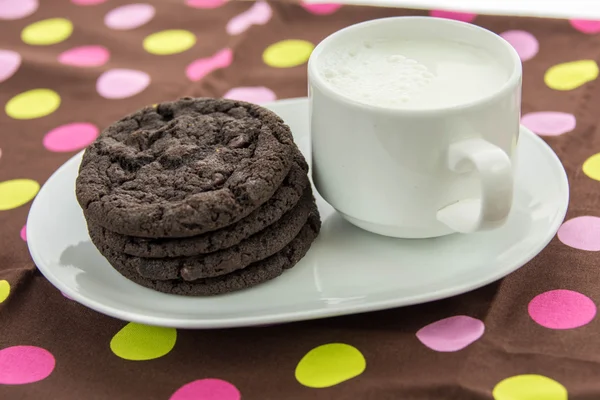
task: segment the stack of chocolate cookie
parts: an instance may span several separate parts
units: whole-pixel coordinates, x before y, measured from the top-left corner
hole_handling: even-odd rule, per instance
[[[110,125],[85,151],[76,183],[76,194],[85,216],[92,242],[118,272],[136,283],[162,292],[196,296],[220,294],[250,287],[274,278],[297,263],[307,252],[320,229],[320,219],[307,175],[308,165],[295,144],[288,126],[274,113],[257,105],[231,100],[185,98],[142,109]]]

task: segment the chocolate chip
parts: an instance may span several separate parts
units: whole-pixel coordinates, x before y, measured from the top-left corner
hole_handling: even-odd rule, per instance
[[[213,176],[213,182],[215,186],[219,186],[223,185],[224,182],[225,184],[226,178],[223,174],[219,173],[215,173]]]
[[[160,115],[165,122],[168,122],[174,119],[174,111],[171,105],[169,104],[159,104],[156,109],[156,113]]]
[[[186,281],[192,281],[193,279],[191,272],[187,267],[183,267],[180,271],[181,277]]]
[[[248,138],[244,135],[240,135],[231,140],[228,144],[229,147],[236,148],[245,148],[249,146],[250,142]]]

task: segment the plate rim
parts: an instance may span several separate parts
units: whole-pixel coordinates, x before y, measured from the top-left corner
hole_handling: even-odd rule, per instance
[[[42,258],[36,250],[33,242],[27,242],[30,254],[37,268],[52,285],[75,301],[99,313],[125,321],[157,326],[185,329],[216,329],[287,323],[308,320],[371,312],[425,303],[460,295],[492,283],[512,273],[530,261],[542,251],[553,239],[565,218],[569,203],[569,189],[568,176],[560,159],[553,150],[544,140],[527,128],[521,125],[521,130],[538,146],[542,147],[548,158],[552,160],[560,176],[559,189],[564,195],[560,202],[562,208],[553,221],[547,235],[534,247],[524,254],[522,261],[476,281],[471,280],[460,285],[453,285],[434,293],[428,293],[399,298],[391,298],[359,304],[343,304],[313,309],[279,312],[257,316],[243,316],[229,317],[222,319],[191,318],[157,316],[144,313],[123,310],[113,306],[109,306],[66,285],[42,262]],[[80,150],[53,172],[40,189],[40,194],[51,181],[72,163],[82,156],[84,150]],[[308,105],[308,97],[299,97],[271,102],[263,105],[268,108],[274,104],[290,107]],[[38,193],[31,206],[27,220],[27,225],[37,212],[41,196]]]

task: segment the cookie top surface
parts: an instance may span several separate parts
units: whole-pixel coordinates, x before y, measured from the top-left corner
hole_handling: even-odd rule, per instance
[[[233,223],[249,214],[270,198],[288,173],[297,150],[288,126],[274,113],[259,106],[234,100],[185,98],[177,101],[159,104],[156,108],[148,107],[127,116],[108,127],[85,151],[76,182],[76,195],[86,217],[95,223],[120,234],[142,237],[186,237],[218,229]]]
[[[310,215],[318,215],[318,211],[314,202],[311,189],[307,189],[298,204],[277,221],[263,230],[231,247],[211,253],[187,257],[165,258],[144,258],[132,256],[121,253],[113,258],[115,262],[135,268],[142,277],[155,280],[163,280],[182,279],[186,281],[194,281],[199,279],[224,275],[246,267],[253,263],[266,258],[278,252],[294,239],[306,223]],[[90,237],[101,253],[112,250],[109,244],[94,227],[90,227]]]
[[[304,191],[310,184],[307,174],[307,166],[302,155],[298,153],[288,174],[281,185],[270,199],[250,214],[239,221],[220,229],[202,234],[183,238],[162,238],[156,239],[135,237],[118,234],[89,222],[90,229],[99,230],[105,244],[117,252],[139,257],[154,258],[191,256],[213,252],[234,246],[243,240],[261,231],[278,220],[298,203]]]

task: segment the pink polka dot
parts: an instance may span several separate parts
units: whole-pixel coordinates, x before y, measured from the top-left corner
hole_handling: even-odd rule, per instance
[[[592,300],[581,293],[569,290],[551,290],[538,295],[532,299],[528,306],[528,311],[531,318],[537,323],[544,327],[559,330],[576,328],[587,324],[593,319],[596,314],[596,306]]]
[[[21,64],[22,60],[20,54],[14,51],[8,50],[4,50],[0,49],[0,82],[4,81],[12,76],[18,69]]]
[[[107,1],[108,0],[71,0],[72,2],[72,3],[83,6],[95,5],[103,3]]]
[[[600,33],[600,20],[589,20],[575,19],[571,19],[570,24],[577,30],[584,33],[589,34],[593,34]]]
[[[46,378],[51,374],[55,366],[55,360],[52,354],[46,350],[42,348],[34,346],[14,346],[0,350],[0,384],[8,384],[15,385],[36,382]]]
[[[36,11],[39,5],[38,0],[0,0],[0,20],[13,20],[23,18],[32,14]]]
[[[186,70],[186,76],[193,81],[197,81],[203,78],[207,75],[215,70],[228,67],[232,63],[233,57],[233,53],[230,49],[226,48],[219,51],[212,56],[198,59],[189,64]]]
[[[82,46],[73,48],[62,53],[58,57],[58,61],[63,64],[80,67],[94,67],[104,65],[110,59],[110,53],[104,46],[89,45],[91,46]]]
[[[143,91],[150,83],[150,76],[146,73],[141,71],[128,69],[112,69],[103,73],[98,79],[96,85],[96,89],[101,96],[110,99],[121,99],[133,96]]]
[[[477,14],[471,13],[457,12],[441,10],[431,10],[429,15],[433,17],[451,19],[464,22],[472,22],[476,18]]]
[[[138,4],[131,4],[118,7],[107,13],[104,19],[105,25],[111,29],[120,30],[127,30],[139,27],[149,22],[155,16],[155,9],[152,5],[140,3]]]
[[[227,0],[186,0],[186,5],[187,5],[194,8],[207,9],[212,9],[220,7],[226,3],[227,3]]]
[[[559,230],[557,235],[559,240],[566,245],[580,250],[589,251],[600,251],[600,218],[592,216],[581,216],[569,220],[563,223]]]
[[[341,8],[343,4],[333,3],[309,3],[302,1],[301,5],[304,9],[313,14],[318,15],[328,15],[332,14]]]
[[[248,10],[234,17],[227,23],[226,28],[227,33],[231,35],[237,35],[247,30],[251,25],[264,25],[272,18],[272,8],[264,1],[258,1]]]
[[[90,123],[83,123],[79,122],[66,124],[53,129],[44,136],[43,143],[44,146],[47,150],[55,152],[69,152],[82,149],[87,146],[95,140],[99,133],[99,129],[94,125]]]
[[[169,400],[241,400],[241,394],[235,386],[226,381],[218,379],[202,379],[200,380],[193,381],[181,387],[171,396]]]
[[[519,55],[522,61],[526,61],[534,57],[538,53],[539,49],[539,43],[537,39],[530,33],[525,31],[519,30],[512,30],[504,32],[500,35],[513,46]]]
[[[433,350],[441,352],[452,352],[461,350],[480,338],[483,334],[485,329],[482,321],[468,316],[459,315],[443,319],[430,324],[422,328],[417,332],[416,336],[424,345]]]
[[[228,91],[223,97],[228,99],[244,101],[256,104],[261,104],[269,102],[276,100],[276,95],[271,89],[261,86],[256,87],[240,87],[234,88]]]
[[[24,225],[20,231],[20,236],[23,241],[27,241],[27,232],[26,225]]]
[[[576,126],[576,119],[574,115],[568,113],[558,112],[534,112],[523,115],[521,119],[521,123],[535,133],[542,136],[557,136],[574,130]]]

